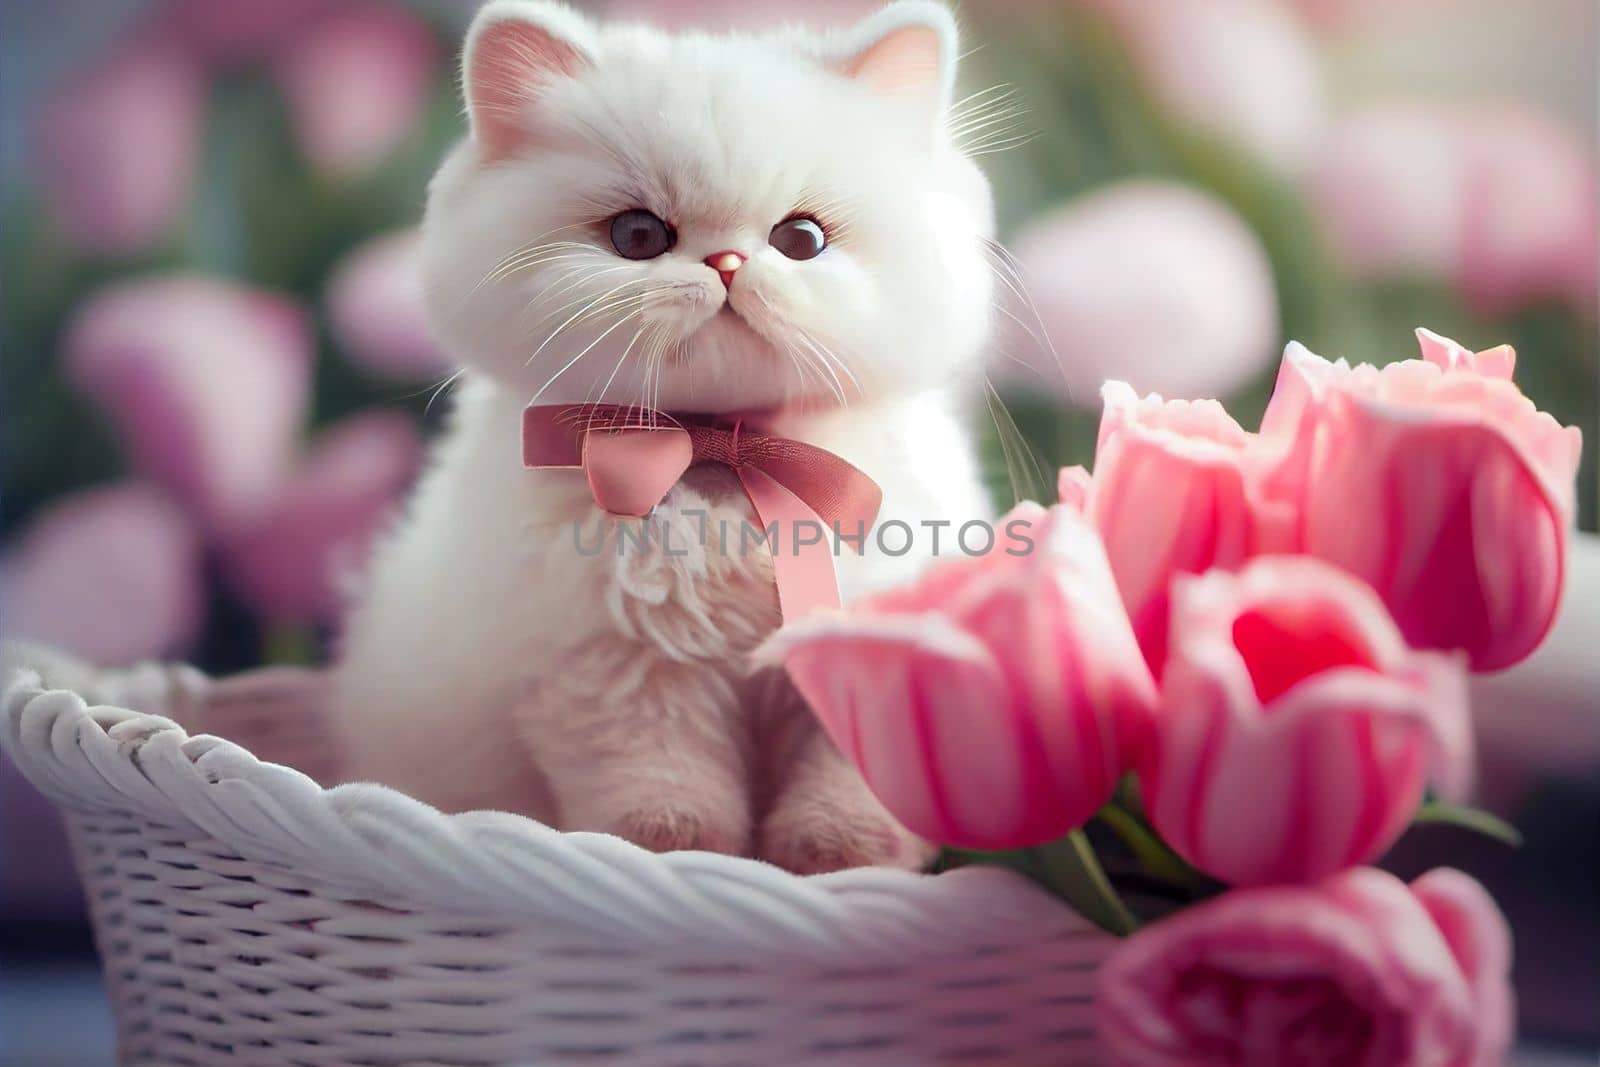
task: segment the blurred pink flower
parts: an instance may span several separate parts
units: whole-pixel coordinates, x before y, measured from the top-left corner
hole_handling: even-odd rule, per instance
[[[89,490],[65,497],[39,512],[0,561],[0,627],[7,637],[36,640],[82,656],[100,665],[117,665],[182,652],[197,635],[204,605],[203,564],[200,539],[178,507],[156,488],[138,483]]]
[[[257,60],[289,41],[316,19],[341,7],[346,0],[165,0],[150,13],[142,28],[146,35],[179,42],[204,62],[226,64]]]
[[[782,629],[766,648],[763,658],[781,663],[839,748],[855,763],[880,801],[912,831],[943,844],[982,848],[1021,847],[1052,840],[1082,824],[1108,800],[1147,727],[1155,689],[1127,623],[1097,537],[1075,512],[1025,504],[995,525],[996,545],[987,555],[936,564],[918,583],[856,604],[845,613],[802,621]]]
[[[1262,430],[1285,450],[1269,492],[1301,501],[1300,549],[1349,570],[1374,586],[1410,642],[1420,647],[1465,650],[1477,671],[1507,668],[1537,648],[1553,622],[1562,595],[1564,562],[1575,508],[1575,481],[1582,435],[1536,409],[1511,380],[1516,354],[1506,346],[1475,354],[1444,338],[1419,330],[1424,358],[1381,367],[1327,362],[1296,344],[1289,345]]]
[[[335,14],[319,21],[275,52],[274,71],[287,101],[292,122],[303,153],[317,171],[336,180],[360,177],[388,158],[418,125],[439,57],[440,47],[427,25],[402,7],[367,3],[341,5]]]
[[[1272,887],[1231,892],[1163,919],[1125,941],[1100,969],[1097,1019],[1103,1039],[1115,1067],[1162,1067],[1203,1063],[1211,1067],[1295,1064],[1308,1067],[1501,1067],[1513,1034],[1509,927],[1485,890],[1465,874],[1449,869],[1432,870],[1408,886],[1387,872],[1359,868],[1312,887]]]
[[[105,255],[123,255],[143,250],[171,232],[184,208],[192,183],[203,123],[204,87],[200,71],[176,47],[142,38],[125,44],[91,67],[74,71],[44,104],[39,125],[38,182],[54,218],[69,240],[82,251]]]
[[[1414,816],[1430,773],[1446,795],[1459,800],[1471,775],[1471,734],[1464,664],[1452,657],[1410,650],[1371,588],[1331,565],[1303,557],[1265,555],[1238,572],[1180,578],[1174,586],[1169,655],[1161,680],[1162,695],[1150,741],[1137,759],[1139,780],[1149,818],[1166,843],[1197,868],[1231,885],[1308,882],[1372,859],[1392,844]]]
[[[789,0],[603,0],[603,10],[606,17],[638,20],[665,27],[684,27],[758,29],[770,26],[796,23],[808,26],[833,26],[846,25],[870,15],[884,6],[883,0],[810,0],[802,5]]]
[[[1145,0],[1083,0],[1089,6],[1103,11],[1125,36],[1134,60],[1158,101],[1184,123],[1239,146],[1285,171],[1295,171],[1306,163],[1326,114],[1321,60],[1314,40],[1294,13],[1275,0],[1183,0],[1174,3]]]
[[[223,528],[244,519],[265,504],[289,472],[309,398],[312,340],[306,314],[288,298],[202,276],[172,275],[119,283],[92,297],[78,313],[66,340],[67,373],[117,426],[138,470],[172,490],[209,528]]]
[[[992,368],[1022,386],[1054,386],[1063,379],[1067,398],[1087,406],[1108,379],[1128,380],[1136,389],[1181,398],[1220,396],[1251,381],[1267,368],[1279,342],[1276,293],[1270,264],[1258,237],[1227,206],[1187,185],[1134,179],[1079,198],[1028,226],[1013,244],[1024,284],[1060,365],[1037,353],[1030,362],[1036,374],[1024,377],[1001,361]],[[1024,307],[1015,313],[1026,322],[1033,314]]]
[[[373,238],[348,254],[335,268],[326,296],[333,332],[351,359],[372,373],[401,379],[434,377],[447,369],[451,363],[432,336],[425,309],[420,268],[420,234],[413,229]]]
[[[1469,171],[1465,179],[1460,281],[1473,306],[1485,314],[1502,314],[1541,299],[1563,298],[1591,306],[1595,301],[1596,264],[1600,259],[1600,186],[1594,152],[1572,130],[1537,112],[1504,106],[1473,114],[1466,136],[1470,147]]]
[[[1359,279],[1442,277],[1460,285],[1480,312],[1498,314],[1543,299],[1566,299],[1593,305],[1596,263],[1600,258],[1600,214],[1595,161],[1572,131],[1537,112],[1509,104],[1475,106],[1399,101],[1351,113],[1331,127],[1307,180],[1309,197],[1339,260]]]
[[[1104,406],[1092,480],[1079,467],[1063,471],[1060,484],[1063,501],[1080,509],[1098,530],[1140,646],[1158,678],[1166,658],[1170,588],[1177,575],[1202,573],[1215,568],[1235,569],[1258,554],[1289,549],[1293,539],[1294,506],[1266,499],[1255,483],[1269,460],[1255,435],[1244,431],[1215,400],[1167,401],[1154,394],[1141,398],[1123,382],[1110,382],[1103,388]]]
[[[1464,142],[1443,106],[1433,103],[1400,103],[1353,112],[1339,119],[1328,132],[1319,155],[1319,164],[1306,174],[1312,206],[1322,218],[1323,230],[1344,267],[1361,279],[1453,275],[1462,255],[1461,220],[1464,214]]]
[[[1321,28],[1342,29],[1353,25],[1378,21],[1398,10],[1408,8],[1446,7],[1454,0],[1290,0],[1291,6],[1299,9],[1309,22]]]
[[[363,570],[375,537],[384,529],[421,464],[421,444],[411,419],[399,413],[377,412],[354,415],[324,432],[298,472],[264,513],[229,536],[223,544],[223,556],[231,586],[263,617],[274,623],[335,622],[341,614],[347,591]]]

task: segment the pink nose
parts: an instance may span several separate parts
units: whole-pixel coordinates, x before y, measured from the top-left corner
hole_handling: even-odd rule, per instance
[[[748,257],[736,251],[729,250],[712,254],[704,260],[706,264],[718,272],[725,286],[731,286],[734,275],[743,265]]]

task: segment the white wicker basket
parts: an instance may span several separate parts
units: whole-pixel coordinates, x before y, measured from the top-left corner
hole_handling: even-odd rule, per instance
[[[6,678],[0,746],[67,815],[116,1014],[122,1063],[170,1067],[440,1064],[857,1065],[989,1064],[1022,1067],[1096,1063],[1091,1001],[1095,969],[1112,941],[1018,877],[996,869],[967,869],[931,878],[873,868],[802,880],[760,862],[702,853],[651,854],[608,835],[566,834],[504,812],[447,815],[394,791],[362,784],[329,788],[212,735],[191,736],[179,723],[218,728],[219,707],[239,725],[273,703],[259,694],[309,677],[270,673],[242,682],[211,682],[185,667],[101,674],[38,660]],[[247,735],[255,748],[319,753],[315,726],[256,718]]]

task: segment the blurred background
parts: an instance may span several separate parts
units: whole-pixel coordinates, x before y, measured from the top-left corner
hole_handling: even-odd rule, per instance
[[[1221,396],[1248,427],[1263,408],[1283,342],[1293,337],[1326,356],[1380,362],[1415,356],[1412,328],[1423,323],[1474,348],[1514,343],[1522,387],[1544,409],[1586,432],[1574,581],[1584,583],[1547,652],[1480,693],[1485,799],[1528,835],[1518,854],[1437,829],[1405,839],[1388,864],[1404,872],[1447,861],[1483,878],[1517,925],[1525,1063],[1592,1063],[1600,1042],[1600,720],[1596,444],[1600,437],[1600,215],[1596,155],[1599,0],[967,0],[963,92],[984,117],[963,135],[992,177],[1014,277],[992,363],[985,450],[999,502],[1048,491],[1057,465],[1091,459],[1101,381],[1113,376],[1170,396]],[[473,0],[2,0],[0,31],[0,628],[111,664],[178,656],[215,672],[320,660],[334,635],[340,590],[417,470],[426,441],[449,406],[449,365],[422,320],[414,230],[431,170],[464,128],[455,89],[456,49]],[[0,766],[0,1064],[110,1063],[110,1028],[58,823],[12,768]],[[594,0],[591,9],[684,25],[846,21],[877,6],[865,0]]]

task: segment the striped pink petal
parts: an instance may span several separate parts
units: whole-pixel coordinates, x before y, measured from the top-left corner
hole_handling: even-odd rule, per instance
[[[1180,581],[1175,593],[1171,644],[1153,736],[1138,765],[1150,819],[1168,844],[1201,870],[1236,886],[1310,881],[1374,858],[1392,843],[1413,817],[1430,774],[1450,795],[1460,795],[1470,774],[1471,742],[1462,666],[1450,658],[1409,650],[1371,590],[1331,566],[1304,557],[1266,557],[1254,561],[1236,576],[1219,572]]]
[[[891,812],[917,833],[942,843],[975,848],[1017,847],[1051,840],[1082,824],[1107,800],[1146,732],[1155,689],[1137,648],[1095,535],[1079,517],[1065,509],[1045,510],[1026,505],[1004,521],[1030,523],[1033,551],[1011,556],[1002,551],[936,566],[919,582],[855,606],[843,615],[804,621],[781,631],[762,653],[765,660],[782,664],[835,740]]]

